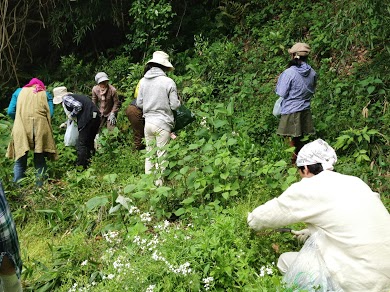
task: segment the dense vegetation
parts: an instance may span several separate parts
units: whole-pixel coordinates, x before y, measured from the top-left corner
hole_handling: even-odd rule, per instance
[[[337,171],[360,177],[379,193],[386,206],[390,210],[389,105],[390,9],[378,1],[358,0],[338,1],[120,1],[49,1],[23,1],[40,10],[26,10],[28,17],[39,16],[46,25],[42,30],[26,25],[24,34],[9,40],[14,56],[1,47],[2,83],[2,104],[8,104],[12,91],[33,76],[40,78],[50,87],[64,85],[74,92],[89,94],[95,73],[102,70],[108,73],[112,83],[125,98],[115,131],[100,136],[101,147],[88,170],[81,172],[74,168],[75,149],[63,146],[63,130],[58,127],[64,118],[61,108],[56,110],[53,122],[60,160],[50,163],[50,180],[40,189],[35,188],[33,168],[19,189],[12,184],[12,162],[3,157],[13,123],[2,112],[0,123],[2,149],[1,174],[18,228],[24,264],[23,282],[27,290],[36,291],[269,291],[282,290],[281,279],[274,264],[281,252],[301,248],[290,235],[265,232],[256,234],[247,229],[246,214],[256,206],[278,195],[299,177],[290,162],[291,150],[283,139],[275,134],[278,121],[272,114],[276,79],[288,62],[287,48],[299,40],[311,44],[312,52],[309,61],[320,77],[312,108],[317,134],[308,140],[321,137],[337,149],[338,156]],[[154,178],[143,174],[144,153],[133,150],[131,131],[123,111],[132,99],[135,86],[142,74],[144,63],[157,48],[168,52],[176,69],[170,76],[176,81],[181,97],[197,116],[197,121],[178,133],[178,138],[168,145],[169,159],[164,187],[156,188],[153,183]],[[39,41],[33,46],[24,46],[28,53],[15,52],[17,38],[28,44],[33,36]],[[1,24],[2,34],[11,35]],[[9,11],[20,11],[10,3]]]

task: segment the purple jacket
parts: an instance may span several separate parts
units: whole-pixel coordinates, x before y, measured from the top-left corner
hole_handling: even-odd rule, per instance
[[[300,67],[292,66],[284,71],[279,77],[278,82],[276,88],[276,94],[283,98],[281,106],[281,115],[289,114],[305,110],[310,108],[310,102],[313,95],[315,91],[317,76],[315,71],[306,63],[302,63]]]

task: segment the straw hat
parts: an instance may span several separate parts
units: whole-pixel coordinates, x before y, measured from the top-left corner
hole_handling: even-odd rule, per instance
[[[68,94],[70,94],[70,92],[68,92],[66,87],[62,86],[61,87],[57,87],[53,89],[53,93],[54,97],[53,100],[53,104],[60,104],[62,101],[64,96]]]
[[[153,53],[153,58],[146,63],[156,63],[168,68],[168,70],[172,70],[174,69],[173,65],[169,62],[169,55],[162,51],[157,51]]]

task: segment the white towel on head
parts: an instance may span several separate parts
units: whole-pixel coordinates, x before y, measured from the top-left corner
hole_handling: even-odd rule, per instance
[[[334,149],[326,142],[321,139],[318,139],[305,145],[301,149],[298,154],[296,162],[297,166],[313,165],[314,164],[321,163],[324,170],[333,170],[333,166],[337,161],[337,156]]]

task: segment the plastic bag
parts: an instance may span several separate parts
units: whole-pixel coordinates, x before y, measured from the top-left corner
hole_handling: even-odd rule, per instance
[[[308,238],[299,253],[296,259],[292,264],[283,278],[283,281],[291,291],[302,291],[302,290],[310,292],[314,291],[323,292],[329,291],[338,292],[343,292],[339,285],[332,281],[329,271],[324,261],[316,243],[318,239],[325,235],[321,232],[315,232]]]
[[[67,122],[67,126],[66,131],[64,137],[64,142],[65,146],[76,146],[79,134],[77,123],[71,120],[68,120]]]
[[[177,131],[183,128],[194,121],[195,119],[195,115],[187,108],[183,105],[181,105],[177,110],[173,111],[175,122],[175,126],[173,130],[171,131],[173,132]]]
[[[283,100],[282,96],[281,98],[280,96],[277,101],[275,103],[273,109],[273,115],[277,117],[279,117],[281,114],[281,104]]]

